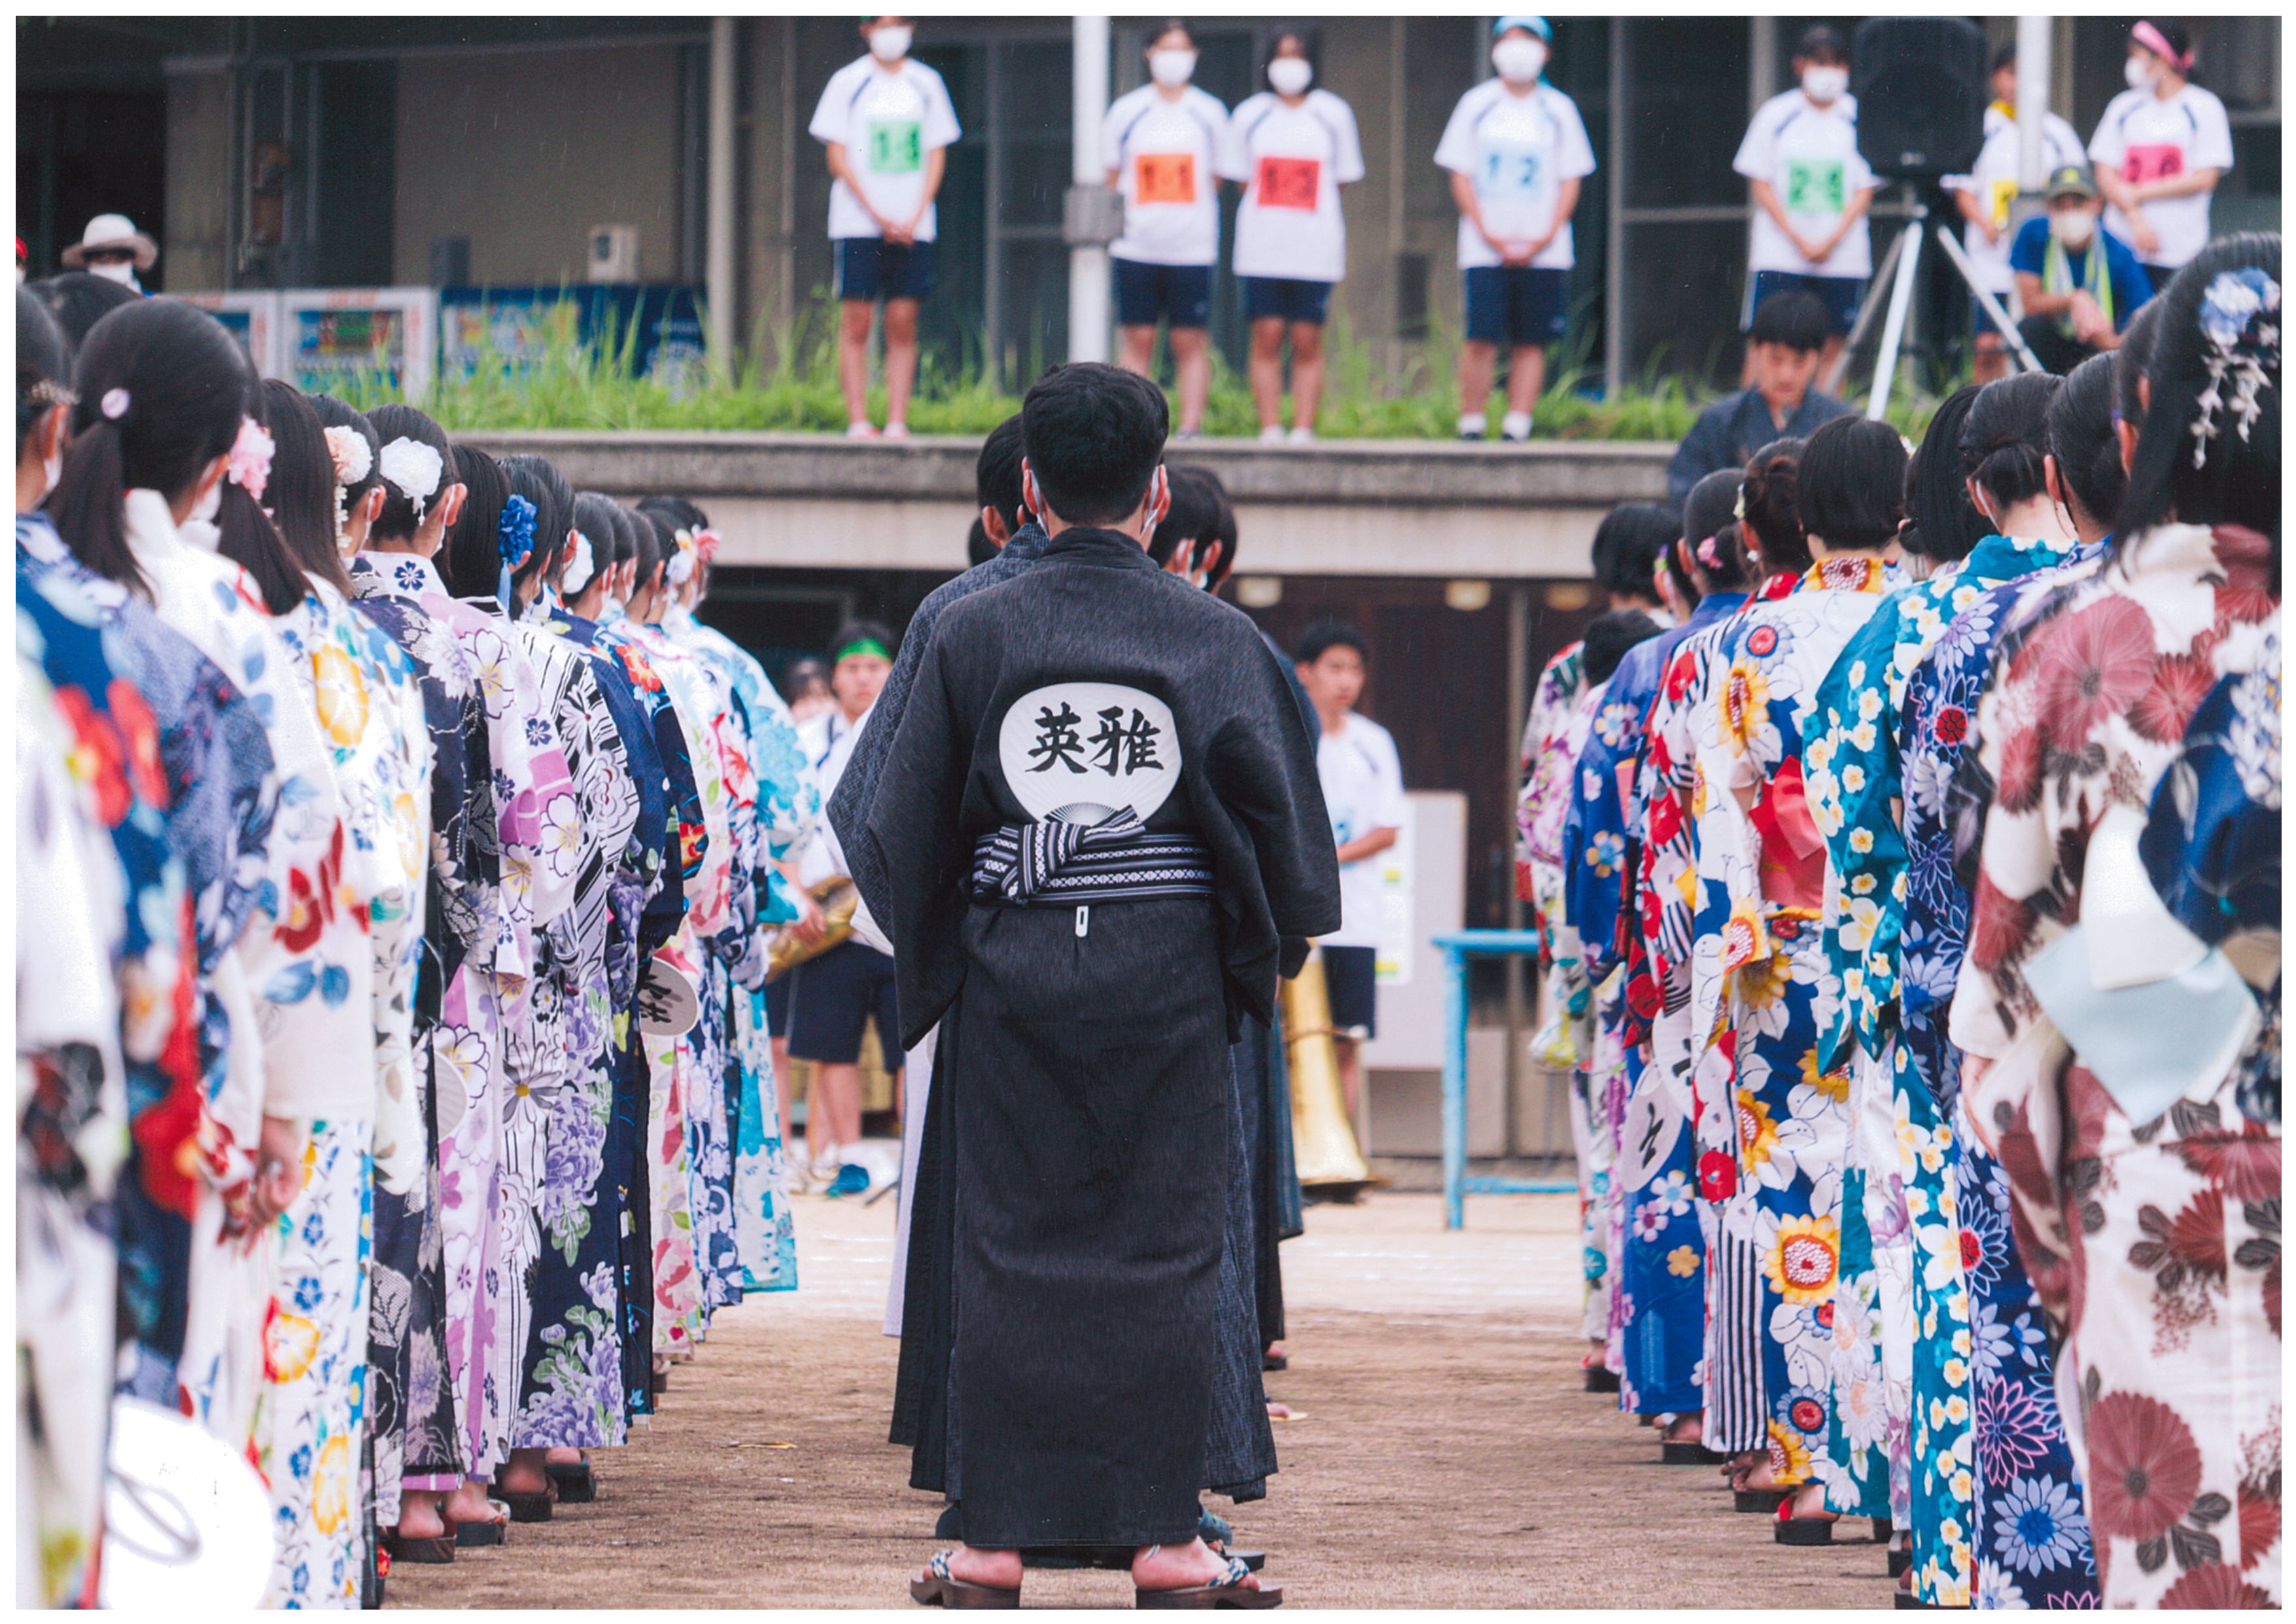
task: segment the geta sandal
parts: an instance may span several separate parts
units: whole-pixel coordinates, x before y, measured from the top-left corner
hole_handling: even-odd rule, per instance
[[[1281,1606],[1283,1595],[1281,1587],[1260,1587],[1246,1583],[1251,1571],[1240,1557],[1231,1554],[1226,1560],[1226,1568],[1221,1580],[1210,1584],[1157,1590],[1136,1588],[1136,1609],[1187,1610],[1192,1609],[1267,1609]]]
[[[922,1604],[956,1608],[1016,1609],[1020,1606],[1020,1588],[983,1586],[958,1579],[950,1571],[948,1551],[941,1551],[932,1556],[924,1573],[910,1582],[909,1588],[913,1600]]]
[[[594,1502],[596,1496],[596,1477],[590,1462],[545,1464],[545,1472],[557,1492],[557,1501],[562,1504],[587,1504]]]
[[[455,1558],[457,1534],[428,1537],[406,1537],[393,1532],[386,1537],[385,1546],[393,1562],[417,1565],[451,1564]]]
[[[510,1507],[501,1499],[489,1498],[489,1511],[496,1513],[483,1520],[457,1521],[455,1530],[455,1542],[458,1548],[478,1548],[504,1545],[506,1526],[511,1518]]]

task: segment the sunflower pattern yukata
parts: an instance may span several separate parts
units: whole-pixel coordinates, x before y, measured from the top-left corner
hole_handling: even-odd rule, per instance
[[[1936,1216],[1950,1148],[1949,1132],[1923,1088],[1899,1089],[1894,1029],[1898,954],[1906,882],[1898,733],[1908,677],[1953,620],[1975,604],[1986,588],[2061,562],[2062,547],[1994,536],[1887,601],[1852,637],[1820,689],[1805,782],[1810,816],[1826,842],[1829,868],[1823,931],[1828,969],[1844,990],[1836,1025],[1819,1038],[1823,1068],[1851,1072],[1851,1138],[1842,1196],[1843,1267],[1835,1301],[1834,1420],[1830,1443],[1829,1505],[1839,1513],[1911,1521],[1909,1415],[1915,1320],[1913,1223]]]
[[[2277,1020],[2267,1020],[2238,1062],[2202,1098],[2189,1093],[2149,1121],[2134,1120],[2042,1013],[2026,968],[2080,915],[2088,838],[2102,820],[2158,816],[2153,793],[2184,753],[2187,726],[2221,678],[2279,670],[2276,546],[2267,537],[2237,528],[2167,524],[2119,543],[2108,565],[2070,591],[2053,619],[2001,660],[1980,712],[1980,767],[1994,787],[1951,1036],[1988,1066],[1967,1080],[1967,1118],[2001,1159],[2015,1204],[2016,1238],[2063,1341],[2057,1386],[2070,1402],[2104,1606],[2277,1606],[2280,1579],[2280,1178]],[[2277,789],[2277,765],[2249,728],[2243,746],[2259,794]]]
[[[1898,578],[1878,558],[1842,555],[1816,562],[1786,599],[1753,605],[1730,624],[1710,654],[1710,701],[1693,714],[1697,798],[1740,809],[1735,837],[1702,842],[1692,1006],[1693,1030],[1726,1036],[1735,1079],[1739,1191],[1722,1216],[1726,1235],[1751,1250],[1760,1272],[1757,1298],[1766,1429],[1775,1480],[1781,1487],[1802,1484],[1825,1465],[1832,1420],[1831,1355],[1841,1247],[1841,1173],[1849,1146],[1849,1075],[1824,1065],[1817,1045],[1838,1014],[1841,983],[1826,968],[1821,924],[1826,873],[1823,842],[1810,820],[1804,795],[1804,756],[1820,685],[1847,641],[1875,611]]]

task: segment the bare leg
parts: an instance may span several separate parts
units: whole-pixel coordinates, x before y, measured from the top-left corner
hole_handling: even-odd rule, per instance
[[[1283,324],[1280,316],[1257,318],[1251,324],[1249,365],[1250,384],[1261,428],[1280,427],[1283,387],[1282,347]]]
[[[873,309],[870,303],[856,299],[842,300],[839,341],[839,373],[849,423],[868,422],[867,396],[868,368],[867,346]]]
[[[1480,414],[1486,413],[1495,373],[1496,352],[1495,344],[1476,340],[1468,340],[1463,345],[1459,361],[1460,407],[1462,414]]]
[[[889,398],[888,425],[906,425],[906,414],[917,366],[916,322],[918,305],[914,299],[888,299],[884,308],[885,365],[884,369]]]
[[[522,1495],[547,1492],[549,1480],[544,1468],[545,1458],[551,1451],[539,1448],[513,1448],[496,1480],[500,1489]]]
[[[1118,364],[1124,369],[1152,379],[1156,329],[1152,324],[1145,325],[1129,325],[1120,328]]]
[[[1544,384],[1545,354],[1543,346],[1520,345],[1513,349],[1508,384],[1508,405],[1510,413],[1534,414]]]
[[[447,1498],[444,1509],[445,1515],[458,1522],[483,1522],[494,1520],[496,1513],[489,1504],[491,1485],[487,1480],[467,1476]]]
[[[1322,344],[1323,328],[1316,323],[1296,322],[1290,327],[1292,357],[1292,378],[1294,426],[1313,430],[1317,416],[1324,370]]]
[[[859,1065],[821,1062],[815,1066],[814,1107],[824,1120],[829,1142],[840,1146],[851,1146],[860,1140],[861,1078]]]
[[[1351,1126],[1358,1120],[1361,1070],[1359,1043],[1353,1038],[1335,1038],[1333,1041],[1344,1103]]]
[[[1175,360],[1180,406],[1179,429],[1185,433],[1200,430],[1209,396],[1210,373],[1208,332],[1201,328],[1174,328],[1169,331],[1169,340]]]
[[[769,1046],[772,1056],[780,1111],[781,1132],[786,1145],[793,1127],[793,1095],[794,1082],[786,1038],[775,1037],[770,1038]]]
[[[402,1492],[401,1513],[397,1530],[400,1537],[409,1538],[441,1538],[447,1530],[441,1510],[442,1495],[438,1491],[406,1489]]]

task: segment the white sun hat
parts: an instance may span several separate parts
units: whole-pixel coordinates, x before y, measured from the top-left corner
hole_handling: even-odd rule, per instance
[[[137,230],[131,219],[122,214],[108,213],[94,217],[87,224],[80,242],[65,247],[60,257],[63,265],[74,268],[83,268],[89,252],[105,249],[127,249],[132,250],[136,270],[149,270],[157,259],[158,246],[150,236]]]

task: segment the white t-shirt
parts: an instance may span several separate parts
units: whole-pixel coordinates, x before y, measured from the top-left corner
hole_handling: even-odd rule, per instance
[[[1318,730],[1317,770],[1332,827],[1335,846],[1344,845],[1379,828],[1400,828],[1406,813],[1405,791],[1398,752],[1390,732],[1368,718],[1350,711],[1339,734]],[[1377,852],[1341,867],[1341,928],[1321,939],[1336,946],[1378,947],[1381,938],[1381,868],[1387,855]]]
[[[2221,100],[2205,89],[2191,85],[2164,101],[2147,90],[2126,90],[2110,103],[2090,142],[2087,152],[2097,166],[2112,166],[2135,185],[2185,175],[2199,168],[2229,169],[2234,162],[2228,122]],[[2195,258],[2210,239],[2210,193],[2144,202],[2141,212],[2158,237],[2158,248],[2137,255],[2144,264],[2178,268]],[[2103,227],[2134,247],[2136,236],[2132,224],[2118,208],[2107,207]]]
[[[1167,101],[1152,83],[1118,98],[1103,119],[1102,141],[1103,168],[1116,172],[1125,207],[1124,234],[1111,247],[1112,257],[1143,263],[1187,266],[1216,264],[1218,254],[1218,160],[1227,137],[1228,112],[1218,99],[1191,84],[1176,101]]]
[[[955,144],[962,133],[945,85],[938,72],[907,57],[890,71],[865,54],[831,77],[808,128],[816,141],[840,144],[877,212],[898,222],[908,217],[924,198],[926,152]],[[828,232],[832,240],[881,237],[876,221],[842,178],[832,184]],[[937,208],[926,206],[914,233],[917,242],[932,242],[937,233]]]
[[[1988,104],[1984,115],[1984,144],[1970,174],[1945,176],[1940,183],[1949,190],[1974,193],[1987,202],[1992,222],[2001,234],[1997,243],[1989,244],[1975,223],[1964,223],[1964,248],[1988,291],[2005,295],[2014,285],[2008,256],[2014,234],[2011,229],[2012,209],[2019,192],[2021,145],[2017,124],[1997,103]],[[2084,159],[2077,133],[2062,117],[2045,112],[2042,127],[2043,178],[2059,167],[2080,164]]]
[[[1772,98],[1757,111],[1736,155],[1733,168],[1743,176],[1767,181],[1805,238],[1830,235],[1859,193],[1874,185],[1873,173],[1857,151],[1855,98],[1846,94],[1821,109],[1797,88]],[[1809,263],[1765,209],[1752,212],[1749,268],[1834,277],[1866,277],[1872,272],[1867,222],[1862,217],[1821,265]]]
[[[1486,229],[1499,240],[1538,238],[1554,220],[1562,180],[1590,176],[1597,167],[1580,116],[1571,98],[1541,80],[1529,94],[1514,94],[1501,78],[1481,82],[1460,98],[1436,150],[1435,161],[1440,168],[1472,177]],[[1503,258],[1464,215],[1459,222],[1457,256],[1462,269],[1502,265]],[[1531,264],[1541,268],[1570,268],[1575,264],[1572,226],[1566,220]]]
[[[1346,102],[1324,89],[1313,89],[1295,109],[1270,91],[1250,97],[1233,114],[1218,170],[1223,177],[1246,185],[1236,219],[1232,266],[1236,275],[1335,283],[1345,275],[1345,233],[1339,186],[1363,178],[1365,170],[1356,119]]]

